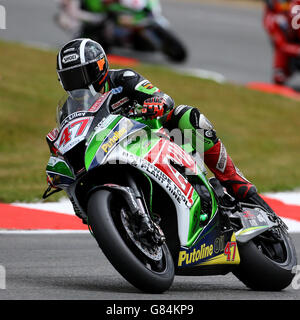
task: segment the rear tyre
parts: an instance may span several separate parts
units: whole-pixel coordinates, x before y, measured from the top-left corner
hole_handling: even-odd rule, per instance
[[[279,230],[280,234],[280,238],[271,231],[267,231],[253,240],[239,246],[241,262],[234,274],[248,287],[254,290],[265,291],[280,291],[287,287],[291,282],[294,276],[292,269],[297,263],[295,248],[289,235],[285,231]]]
[[[149,248],[138,242],[134,235],[134,229],[131,229],[132,222],[125,203],[120,195],[107,190],[99,190],[92,194],[88,202],[88,221],[98,244],[107,258],[119,273],[129,282],[134,286],[142,291],[150,293],[161,293],[169,289],[173,282],[174,276],[174,266],[172,258],[167,246],[165,243],[159,247]]]

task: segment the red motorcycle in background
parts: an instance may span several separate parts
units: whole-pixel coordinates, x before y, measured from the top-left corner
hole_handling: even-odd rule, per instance
[[[285,85],[290,78],[297,72],[300,71],[300,0],[267,0],[266,3],[263,22],[265,29],[270,37],[271,42],[274,50],[273,67],[273,82],[278,85]]]

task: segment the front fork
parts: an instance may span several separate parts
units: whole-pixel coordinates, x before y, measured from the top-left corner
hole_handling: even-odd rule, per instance
[[[135,181],[132,176],[128,173],[126,173],[126,180],[130,189],[132,190],[132,195],[134,195],[136,203],[140,211],[136,213],[141,219],[141,230],[140,234],[142,237],[148,233],[150,234],[154,242],[159,245],[163,244],[165,241],[165,237],[162,230],[158,225],[157,221],[153,221],[152,214],[149,210],[147,204],[143,195],[140,191]]]
[[[125,176],[125,178],[129,187],[132,191],[135,198],[135,200],[142,214],[150,217],[150,213],[149,212],[148,207],[143,196],[140,191],[135,181],[130,174],[126,173]]]

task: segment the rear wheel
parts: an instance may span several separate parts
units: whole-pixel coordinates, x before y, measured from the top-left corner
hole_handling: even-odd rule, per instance
[[[284,231],[280,229],[268,231],[258,236],[253,240],[239,246],[241,262],[238,268],[234,273],[246,286],[254,290],[277,291],[284,289],[290,284],[294,276],[292,269],[297,263],[295,248],[289,235]]]
[[[125,203],[120,195],[107,190],[99,190],[92,194],[88,203],[88,220],[97,242],[105,255],[118,272],[128,281],[137,288],[143,291],[151,293],[160,293],[169,289],[172,284],[174,277],[174,264],[170,253],[166,244],[159,246],[154,244],[150,245],[140,239],[137,234],[136,223],[130,213]]]

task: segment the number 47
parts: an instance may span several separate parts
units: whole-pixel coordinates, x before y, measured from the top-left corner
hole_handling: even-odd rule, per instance
[[[73,138],[80,136],[85,130],[89,121],[89,118],[81,118],[83,119],[76,120],[68,125],[64,130],[60,139],[59,146],[59,147],[63,145],[64,146]],[[73,128],[77,127],[77,131],[75,133],[75,129],[73,129]]]
[[[236,252],[236,246],[237,246],[236,242],[227,242],[226,246],[224,250],[224,254],[227,255],[227,261],[233,261],[235,260]]]

